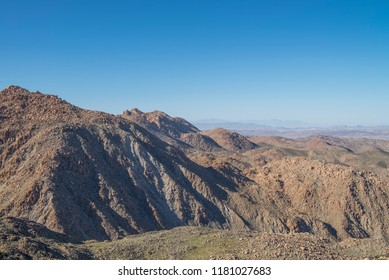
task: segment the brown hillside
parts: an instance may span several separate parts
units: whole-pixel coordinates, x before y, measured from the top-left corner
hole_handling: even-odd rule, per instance
[[[219,145],[209,137],[201,134],[199,129],[182,118],[172,117],[160,111],[155,111],[148,113],[144,113],[135,108],[134,109],[125,111],[121,116],[126,119],[131,121],[146,129],[170,144],[178,148],[183,149],[193,148],[205,151],[211,151],[220,149]]]
[[[197,128],[185,120],[181,118],[176,117],[172,117],[163,112],[159,111],[155,111],[148,113],[144,113],[139,110],[135,108],[134,109],[125,111],[121,116],[125,118],[134,122],[150,131],[157,133],[161,133],[174,138],[179,138],[182,134],[189,133],[195,133],[200,131]]]
[[[243,136],[235,132],[230,131],[222,128],[218,128],[213,130],[203,132],[204,135],[208,136],[213,139],[216,143],[227,150],[237,152],[245,151],[253,149],[257,147],[257,145],[253,143]]]
[[[143,113],[137,110],[118,116],[80,109],[52,95],[33,93],[18,87],[12,86],[0,92],[0,217],[13,217],[38,223],[73,240],[109,240],[143,232],[173,228],[186,225],[204,226],[222,229],[254,230],[261,234],[309,234],[337,242],[352,238],[389,240],[389,181],[384,172],[384,164],[375,166],[376,160],[386,161],[388,143],[379,141],[362,143],[353,140],[318,138],[311,140],[260,139],[258,146],[239,134],[222,129],[202,133],[181,118],[173,118],[161,112]],[[374,157],[368,154],[375,150]]]

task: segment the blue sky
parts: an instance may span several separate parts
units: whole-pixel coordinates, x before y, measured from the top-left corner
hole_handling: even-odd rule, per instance
[[[35,1],[1,0],[0,8],[0,88],[15,84],[34,90],[55,94],[78,106],[117,114],[134,106],[144,111],[161,110],[173,116],[180,116],[192,121],[211,118],[231,120],[255,120],[270,119],[293,120],[324,124],[389,124],[389,1],[375,1],[309,0],[303,1],[253,0],[159,0],[89,1],[84,0]]]

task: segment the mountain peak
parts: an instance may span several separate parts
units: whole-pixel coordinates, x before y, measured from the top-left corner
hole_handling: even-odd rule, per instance
[[[53,120],[62,121],[79,120],[82,114],[82,110],[58,97],[59,96],[48,94],[43,94],[38,91],[32,92],[19,86],[11,85],[1,91],[0,98],[0,104],[2,105],[2,109],[0,113],[0,119],[12,122],[19,121],[27,122],[32,121],[41,121]]]
[[[136,114],[142,114],[143,112],[137,108],[133,108],[133,110],[132,108],[130,112]]]
[[[133,115],[139,115],[143,114],[143,112],[137,108],[131,108],[133,109],[124,111],[123,115],[128,115],[126,116]]]
[[[165,117],[172,118],[171,116],[164,112],[157,110],[153,110],[155,111],[150,112],[150,115]]]
[[[200,131],[194,126],[192,124],[181,118],[176,117],[172,117],[164,112],[156,110],[154,111],[145,113],[135,108],[130,111],[125,111],[121,116],[136,123],[141,126],[158,134],[163,134],[167,136],[175,138],[179,138],[183,134],[192,132],[196,133]]]
[[[19,86],[13,85],[9,85],[8,87],[1,91],[1,93],[18,93],[27,94],[31,92],[26,89]]]
[[[249,140],[245,137],[239,133],[222,128],[217,128],[215,129],[203,132],[203,135],[206,135],[210,137],[220,146],[228,150],[233,151],[244,151],[253,149],[257,147],[257,145]]]

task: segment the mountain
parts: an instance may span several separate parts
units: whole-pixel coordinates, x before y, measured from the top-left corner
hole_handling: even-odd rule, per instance
[[[28,219],[44,225],[50,229],[67,235],[78,240],[95,239],[99,240],[119,238],[124,235],[190,224],[224,227],[230,226],[234,221],[228,220],[222,202],[226,196],[225,189],[234,188],[223,176],[215,170],[202,167],[187,158],[183,152],[168,144],[138,125],[121,117],[83,110],[69,104],[54,96],[28,92],[16,87],[11,87],[1,92],[0,167],[0,216],[10,216]]]
[[[267,120],[259,121],[255,120],[243,121],[229,121],[217,119],[211,119],[193,122],[202,131],[212,130],[218,128],[224,128],[238,133],[247,137],[262,136],[271,136],[292,138],[295,139],[307,137],[312,137],[318,135],[324,135],[336,137],[359,138],[378,139],[389,140],[389,127],[386,125],[364,126],[359,125],[353,126],[340,125],[336,126],[315,125],[299,121]]]
[[[175,138],[179,138],[182,134],[191,133],[196,133],[200,131],[199,129],[185,120],[181,118],[176,117],[172,117],[167,114],[163,112],[158,111],[154,111],[149,113],[142,113],[139,109],[135,108],[134,109],[125,111],[121,116],[125,118],[134,122],[152,132],[159,134],[164,134],[171,137]]]
[[[384,140],[360,138],[354,139],[344,138],[322,135],[317,135],[311,137],[296,139],[289,139],[280,137],[268,136],[258,136],[248,138],[253,142],[261,146],[267,145],[269,150],[273,153],[277,151],[285,156],[301,155],[313,160],[319,160],[324,162],[337,164],[362,170],[367,170],[388,178],[389,154],[389,141]]]
[[[182,149],[186,149],[192,147],[207,151],[211,151],[221,149],[221,148],[216,142],[206,135],[200,134],[200,130],[196,127],[182,118],[172,117],[165,113],[159,111],[155,111],[148,113],[141,112],[139,109],[133,108],[135,109],[125,111],[121,116],[126,119],[131,121],[151,132],[168,143]]]
[[[255,128],[235,127],[233,130],[247,137],[262,136],[269,136],[284,137],[294,139],[313,137],[317,135],[323,135],[335,137],[353,138],[380,139],[385,140],[389,140],[389,131],[388,127],[383,126],[361,127],[356,127],[336,126],[334,127],[311,127],[289,128],[277,128],[273,127],[261,128]]]
[[[253,143],[243,136],[235,132],[222,128],[218,128],[216,129],[203,132],[204,135],[208,136],[214,140],[218,145],[230,151],[244,151],[256,148],[258,146],[257,145]]]
[[[183,226],[196,226],[226,229],[255,231],[261,234],[307,234],[337,242],[343,242],[349,238],[389,240],[389,175],[384,166],[389,145],[387,141],[365,142],[324,137],[296,140],[280,138],[247,138],[237,133],[223,129],[201,132],[187,121],[159,112],[144,113],[134,109],[118,116],[79,108],[53,95],[48,95],[11,86],[0,92],[0,218],[7,223],[27,223],[30,227],[40,226],[40,232],[54,232],[73,242],[96,240],[113,240],[150,231],[170,229]],[[364,165],[372,159],[364,156],[374,150],[376,157],[380,157],[380,166]],[[44,236],[28,238],[46,238],[42,243],[59,248]],[[75,257],[82,251],[74,251]]]

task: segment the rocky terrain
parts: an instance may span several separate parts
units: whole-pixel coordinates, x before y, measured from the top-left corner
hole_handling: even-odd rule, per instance
[[[152,232],[140,235],[134,235],[117,241],[109,242],[89,243],[87,247],[95,259],[203,259],[218,260],[222,259],[231,260],[272,259],[281,259],[286,260],[299,259],[306,260],[311,259],[320,260],[343,259],[389,259],[389,250],[383,240],[365,239],[348,239],[338,242],[306,233],[275,234],[263,233],[253,230],[222,230],[193,227],[180,227],[172,230],[157,232]]]
[[[135,260],[184,259],[189,260],[202,259],[219,260],[224,259],[228,260],[279,259],[290,260],[294,259],[311,260],[354,259],[389,259],[389,249],[383,240],[370,238],[360,239],[348,238],[341,241],[336,241],[320,237],[307,233],[271,234],[263,233],[253,230],[224,230],[201,227],[177,227],[171,230],[156,231],[128,236],[122,239],[111,241],[99,241],[92,240],[81,243],[75,243],[63,235],[51,231],[40,225],[33,222],[14,218],[6,218],[1,220],[0,229],[0,259],[20,259],[24,260],[37,259],[90,259]]]
[[[218,128],[216,129],[210,130],[203,133],[203,134],[208,136],[215,140],[220,146],[229,151],[239,152],[241,151],[245,151],[253,149],[257,147],[257,145],[238,133],[234,132],[222,128]]]
[[[13,218],[9,218],[0,219],[0,260],[5,259],[19,259],[23,260],[40,259],[91,259],[91,253],[80,244],[62,234],[49,230],[45,227],[37,223],[22,219]]]
[[[239,258],[311,259],[374,258],[387,256],[389,233],[389,142],[384,140],[348,139],[320,136],[294,140],[277,137],[248,137],[223,129],[202,132],[186,121],[158,111],[147,113],[134,109],[117,116],[78,108],[57,97],[11,86],[0,92],[0,257],[7,258]],[[223,247],[220,242],[231,238],[231,246]],[[167,243],[175,251],[167,252],[163,248]],[[163,236],[178,235],[173,239]],[[198,244],[192,245],[195,236]]]
[[[329,163],[351,167],[361,170],[368,170],[377,174],[387,177],[389,173],[389,141],[376,139],[359,138],[355,139],[345,138],[339,138],[322,135],[317,135],[313,137],[296,139],[290,139],[279,137],[250,137],[249,139],[259,145],[268,145],[272,149],[276,149],[281,150],[289,156],[298,155],[302,155],[310,159],[314,159]]]

